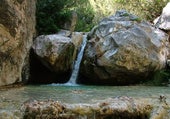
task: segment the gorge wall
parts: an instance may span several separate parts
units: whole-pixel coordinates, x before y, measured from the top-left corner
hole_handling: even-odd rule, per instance
[[[36,0],[1,0],[0,9],[0,61],[0,86],[7,85],[22,81],[27,80],[28,67],[29,51],[32,44],[34,33],[35,35],[35,18]]]

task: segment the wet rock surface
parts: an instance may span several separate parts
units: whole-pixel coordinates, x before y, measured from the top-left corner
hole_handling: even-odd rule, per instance
[[[91,31],[88,35],[88,41],[84,56],[82,63],[81,73],[85,78],[81,82],[90,84],[111,85],[126,85],[130,84],[139,83],[151,78],[154,74],[154,72],[165,68],[168,51],[168,46],[169,44],[168,39],[168,35],[160,30],[153,27],[150,23],[143,21],[139,18],[123,10],[117,11],[115,15],[109,17],[104,19],[95,27]]]

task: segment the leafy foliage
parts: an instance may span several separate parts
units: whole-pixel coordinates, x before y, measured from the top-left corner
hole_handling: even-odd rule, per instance
[[[148,81],[149,82],[143,83],[149,85],[161,86],[165,86],[169,83],[170,75],[169,71],[170,71],[169,69],[165,69],[155,72],[153,79]]]
[[[154,19],[160,15],[163,7],[170,1],[168,0],[115,0],[115,2],[117,5],[119,9],[123,9],[121,8],[128,10],[126,11],[130,11],[130,12],[135,14],[142,18],[152,22],[153,20]]]
[[[65,7],[64,2],[63,2],[60,0],[37,0],[37,10],[36,15],[37,25],[36,27],[38,34],[45,34],[54,33],[58,31],[60,22],[63,21],[60,19],[69,19],[67,18],[68,16],[67,12],[64,12],[63,8]]]
[[[55,33],[60,29],[64,27],[65,23],[70,22],[71,22],[72,12],[75,11],[78,15],[78,22],[76,28],[77,31],[88,31],[85,29],[89,29],[88,30],[92,27],[93,14],[93,10],[90,6],[86,0],[37,0],[37,10],[36,14],[37,18],[37,25],[36,27],[38,35],[43,34],[48,34]]]
[[[66,23],[71,23],[72,13],[74,10],[77,14],[78,18],[77,23],[75,29],[77,31],[90,31],[91,28],[100,20],[104,17],[113,14],[119,9],[124,9],[131,13],[136,15],[140,17],[141,19],[145,19],[151,21],[161,14],[162,8],[166,5],[169,0],[37,0],[37,13],[36,11],[37,19],[37,31],[39,35],[41,34],[45,34],[56,33],[59,29],[64,28],[65,28]]]
[[[76,30],[79,31],[90,31],[95,24],[93,21],[94,17],[94,12],[92,8],[88,6],[83,8],[78,8],[77,11],[78,17],[78,21],[76,26]]]

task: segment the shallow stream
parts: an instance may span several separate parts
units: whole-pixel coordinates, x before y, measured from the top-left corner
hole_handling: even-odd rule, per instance
[[[54,85],[40,85],[32,86],[32,85],[15,88],[7,89],[1,89],[0,92],[0,118],[2,113],[8,112],[17,113],[14,115],[19,115],[19,111],[21,107],[22,104],[28,101],[35,100],[33,99],[40,100],[49,100],[47,99],[56,100],[57,100],[64,103],[74,104],[72,103],[93,103],[98,101],[99,100],[103,100],[109,98],[113,98],[121,96],[127,96],[135,98],[144,98],[155,99],[159,99],[160,95],[164,95],[166,98],[167,103],[170,103],[170,87],[162,87],[142,86],[119,86],[121,87],[113,86],[82,86],[84,85],[78,86],[62,86],[56,85],[52,84]]]

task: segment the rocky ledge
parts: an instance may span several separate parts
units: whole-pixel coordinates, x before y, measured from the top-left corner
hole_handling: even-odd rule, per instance
[[[159,98],[153,100],[149,99],[137,99],[125,96],[120,96],[122,97],[111,98],[104,100],[91,102],[91,104],[64,104],[60,102],[51,100],[45,101],[39,101],[35,100],[26,102],[22,107],[22,110],[24,110],[24,119],[126,119],[157,119],[168,118],[170,117],[169,110],[169,105],[164,96],[160,96]]]

